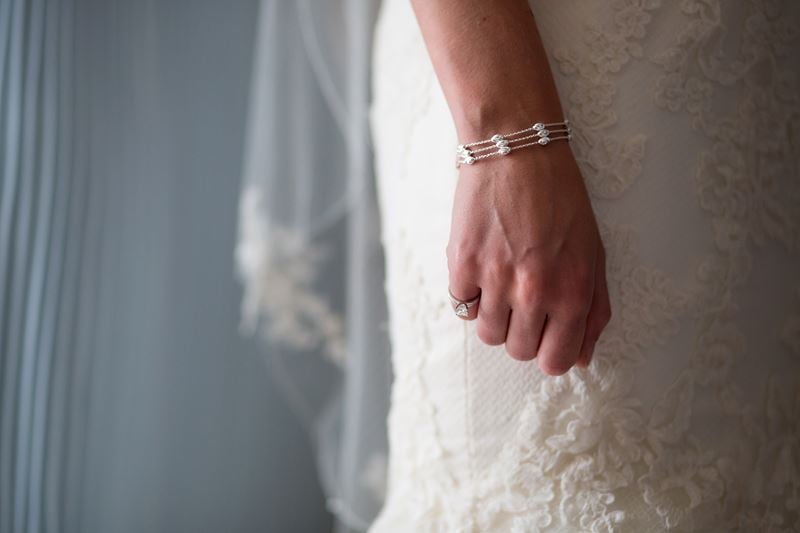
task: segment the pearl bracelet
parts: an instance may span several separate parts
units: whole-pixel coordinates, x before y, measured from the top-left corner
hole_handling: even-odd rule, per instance
[[[457,148],[457,157],[456,166],[458,167],[462,164],[472,165],[479,160],[500,155],[507,155],[513,150],[533,146],[546,146],[550,141],[571,139],[571,131],[568,118],[562,122],[546,123],[538,122],[527,128],[515,132],[504,134],[496,134],[487,139],[466,144],[459,144]],[[488,143],[492,143],[489,146],[474,148]],[[561,134],[565,135],[550,136],[552,134]],[[523,142],[523,144],[511,144],[511,143]],[[493,150],[488,153],[480,153],[489,151]]]

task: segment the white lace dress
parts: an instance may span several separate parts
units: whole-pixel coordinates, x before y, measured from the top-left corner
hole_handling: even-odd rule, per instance
[[[390,446],[388,499],[369,532],[608,532],[695,531],[800,532],[800,90],[799,1],[644,0],[531,1],[566,112],[574,126],[573,148],[588,185],[607,249],[613,317],[599,343],[589,370],[574,368],[558,378],[541,374],[535,361],[519,362],[507,357],[503,346],[486,346],[476,336],[475,323],[456,318],[447,299],[446,247],[457,171],[452,164],[456,133],[408,0],[384,0],[375,41],[374,100],[371,112],[387,274],[394,380],[389,421]]]

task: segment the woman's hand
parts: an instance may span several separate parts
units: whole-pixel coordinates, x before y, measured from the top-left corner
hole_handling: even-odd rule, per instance
[[[530,360],[538,355],[539,367],[546,374],[561,375],[576,364],[583,367],[588,365],[594,345],[611,316],[605,276],[605,253],[581,174],[567,141],[555,141],[544,147],[531,147],[469,165],[462,165],[455,196],[450,238],[446,251],[450,276],[450,290],[457,299],[467,300],[481,293],[479,304],[471,309],[467,319],[477,319],[477,333],[480,339],[491,346],[505,343],[507,352],[517,360]]]
[[[537,357],[542,371],[558,376],[575,365],[588,366],[593,346],[611,316],[605,276],[605,257],[597,225],[579,169],[567,141],[555,140],[544,147],[535,146],[461,167],[452,217],[450,240],[446,248],[452,295],[463,301],[481,294],[478,305],[472,307],[466,319],[477,319],[477,333],[484,342],[494,345],[505,343],[508,354],[522,361]],[[459,141],[465,143],[530,126],[534,122],[562,122],[565,117],[534,17],[526,0],[411,0],[426,46],[455,123]]]

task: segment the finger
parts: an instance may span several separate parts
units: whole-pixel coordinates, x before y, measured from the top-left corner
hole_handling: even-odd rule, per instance
[[[527,361],[536,357],[542,335],[546,315],[542,309],[525,310],[515,308],[511,311],[506,342],[506,351],[513,358],[518,360]]]
[[[476,328],[476,332],[479,338],[485,343],[489,345],[499,345],[505,343],[509,322],[509,317],[511,309],[504,299],[499,297],[501,293],[495,289],[481,292],[480,308],[478,314]]]
[[[609,322],[611,314],[609,296],[606,277],[605,253],[601,242],[595,272],[595,281],[593,297],[587,320],[586,328],[577,365],[583,368],[588,367],[592,357],[595,345],[603,330]]]
[[[586,317],[581,314],[561,312],[557,314],[548,314],[543,331],[542,338],[537,355],[539,368],[545,373],[551,375],[560,375],[566,373],[577,361],[586,325]]]
[[[450,282],[450,293],[453,297],[462,302],[467,302],[472,300],[481,293],[480,287],[470,282],[461,280],[461,278],[452,276]],[[478,309],[481,304],[480,300],[473,305],[466,306],[467,315],[456,315],[465,320],[474,320],[478,314]],[[458,305],[452,302],[454,311],[458,312]]]

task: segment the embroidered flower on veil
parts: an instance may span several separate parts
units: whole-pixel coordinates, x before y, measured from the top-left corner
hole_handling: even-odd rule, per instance
[[[343,365],[346,352],[343,319],[313,285],[321,263],[326,255],[321,245],[309,242],[298,233],[288,228],[270,222],[263,206],[260,190],[252,186],[243,190],[240,208],[240,236],[236,251],[238,271],[245,287],[242,306],[243,328],[251,332],[261,327],[262,333],[268,340],[284,344],[295,349],[306,351],[322,348],[325,355],[334,363]]]

